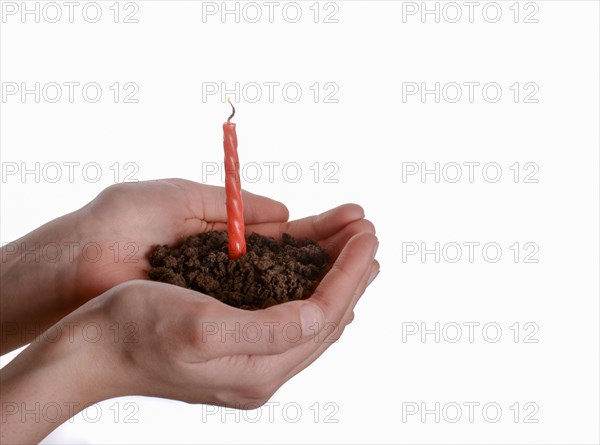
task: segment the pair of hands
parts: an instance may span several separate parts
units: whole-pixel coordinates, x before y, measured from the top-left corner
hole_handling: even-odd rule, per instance
[[[341,334],[352,318],[357,301],[378,272],[376,232],[358,205],[345,205],[316,216],[288,222],[288,211],[282,203],[244,192],[244,215],[247,231],[279,238],[284,231],[295,237],[315,239],[336,261],[311,298],[252,312],[229,307],[211,297],[171,285],[147,281],[148,255],[154,244],[177,244],[188,236],[211,230],[226,230],[225,189],[172,179],[111,186],[80,210],[53,221],[3,248],[2,292],[0,296],[3,329],[2,353],[29,342],[37,333],[50,328],[2,370],[3,439],[41,440],[55,425],[34,424],[24,428],[20,412],[7,415],[22,403],[77,401],[76,413],[88,405],[108,398],[127,395],[143,395],[242,408],[255,408],[266,402],[280,386],[319,357]],[[36,245],[50,245],[65,246],[59,261],[23,262],[24,252]],[[64,410],[62,421],[75,413]]]

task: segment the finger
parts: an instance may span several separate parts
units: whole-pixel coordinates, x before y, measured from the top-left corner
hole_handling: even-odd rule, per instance
[[[165,181],[176,185],[185,190],[187,195],[191,211],[196,217],[210,222],[223,223],[227,222],[226,199],[226,195],[224,187],[210,186],[182,179],[169,179]],[[242,197],[244,212],[244,219],[247,224],[252,224],[268,222],[284,222],[288,220],[289,216],[289,212],[287,208],[284,204],[266,197],[254,194],[247,191],[242,191]]]
[[[258,224],[248,228],[261,234],[279,239],[283,233],[287,233],[297,238],[304,239],[311,239],[317,241],[322,240],[334,234],[349,224],[360,219],[364,218],[364,210],[359,206],[355,204],[345,204],[315,216],[308,217],[293,221],[274,224]]]
[[[289,211],[283,203],[264,196],[254,194],[244,190],[242,193],[242,198],[244,209],[244,215],[245,223],[249,224],[269,222],[286,222],[289,218]]]
[[[257,403],[256,396],[260,393],[259,399],[269,398],[278,388],[296,373],[307,366],[326,350],[335,340],[326,343],[322,342],[306,341],[282,353],[273,355],[251,355],[243,354],[210,360],[203,362],[204,368],[204,374],[210,373],[211,386],[214,390],[221,387],[222,393],[233,392],[237,407],[244,409],[254,409]],[[223,360],[225,360],[228,367],[227,378],[223,379]],[[350,320],[344,320],[344,326],[350,323]],[[250,396],[248,400],[244,400],[243,395]],[[339,333],[343,333],[343,327]]]
[[[362,278],[359,286],[354,294],[352,302],[348,307],[342,319],[341,325],[342,329],[350,323],[354,318],[354,311],[358,302],[365,292],[368,287],[377,276],[379,273],[379,263],[377,260],[373,260],[371,266]],[[334,343],[339,337],[337,328],[331,333],[331,337],[334,338]]]
[[[283,354],[286,360],[279,365],[285,374],[282,378],[284,382],[288,380],[315,361],[327,349],[340,338],[348,324],[352,322],[354,318],[354,310],[358,301],[370,283],[374,279],[373,275],[377,275],[379,268],[379,263],[374,259],[370,266],[365,272],[361,278],[360,283],[353,296],[352,301],[346,310],[340,323],[328,325],[327,328],[321,330],[313,343],[303,344]]]
[[[362,282],[368,278],[378,245],[377,238],[371,233],[358,233],[350,239],[331,268],[308,301],[316,303],[323,311],[327,322],[339,323],[342,319],[348,308],[352,303],[356,292]]]
[[[274,366],[281,371],[280,380],[284,383],[306,368],[323,354],[328,348],[339,340],[346,328],[354,318],[354,308],[358,299],[359,299],[367,285],[367,273],[362,278],[360,288],[356,293],[353,303],[349,306],[340,323],[336,324],[328,325],[317,334],[312,341],[301,344],[294,348],[276,357]],[[369,276],[372,269],[368,269]]]
[[[329,347],[340,339],[345,329],[354,320],[354,311],[356,304],[367,288],[379,271],[379,264],[375,259],[367,274],[363,278],[361,284],[354,297],[353,302],[348,308],[340,324],[329,330],[324,330],[319,334],[323,336],[323,341],[319,342],[315,347],[309,348],[302,345],[298,348],[291,351],[287,354],[289,362],[293,363],[293,356],[304,358],[294,366],[287,369],[287,374],[283,377],[283,381],[287,381],[307,367],[319,358]],[[304,352],[299,349],[304,347]]]
[[[234,308],[216,301],[199,306],[196,318],[198,322],[195,327],[196,341],[201,340],[199,345],[204,359],[240,355],[273,355],[280,354],[311,339],[315,334],[317,329],[324,325],[324,315],[318,305],[308,301],[294,301],[271,307],[263,310],[251,311]]]
[[[340,337],[345,327],[353,321],[354,317],[354,311],[358,302],[363,295],[367,288],[375,279],[379,273],[380,265],[378,261],[374,259],[370,267],[361,278],[360,283],[354,294],[351,304],[347,308],[345,313],[342,318],[342,322],[337,326],[336,326],[328,332],[324,333],[326,336],[324,342],[330,344],[336,342]]]
[[[360,219],[349,224],[331,236],[323,240],[318,243],[321,247],[325,249],[332,258],[337,258],[337,257],[344,247],[353,236],[359,233],[365,232],[366,233],[375,234],[375,226],[368,220],[364,219]]]

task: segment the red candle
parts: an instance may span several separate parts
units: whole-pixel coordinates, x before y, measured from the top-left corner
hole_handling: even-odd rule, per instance
[[[241,184],[239,170],[239,160],[237,150],[237,143],[236,124],[229,121],[235,116],[235,108],[232,103],[228,100],[233,110],[227,121],[223,124],[224,140],[225,168],[225,179],[227,218],[228,246],[230,259],[237,259],[246,252],[245,229],[243,214],[243,205],[241,195]]]

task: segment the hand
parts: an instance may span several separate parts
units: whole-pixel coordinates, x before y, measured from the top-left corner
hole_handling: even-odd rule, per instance
[[[57,342],[36,341],[2,370],[2,408],[12,410],[4,412],[3,441],[39,441],[57,425],[89,404],[113,397],[129,395],[143,395],[235,407],[241,409],[254,409],[265,403],[282,384],[311,363],[341,335],[345,326],[352,320],[354,307],[370,281],[376,276],[380,265],[374,260],[377,244],[371,224],[361,219],[340,227],[335,215],[352,214],[359,209],[354,206],[346,206],[318,217],[280,225],[299,237],[319,233],[320,242],[329,240],[330,252],[337,260],[309,300],[291,302],[257,311],[246,311],[230,307],[201,293],[161,283],[137,280],[121,284],[89,302],[58,324],[75,327],[74,335]],[[75,410],[60,410],[61,420],[36,422],[20,415],[19,406],[54,404],[65,407],[68,399]],[[80,330],[92,323],[100,328],[100,341],[86,342]],[[75,344],[67,344],[67,339],[75,338]],[[274,230],[276,226],[263,227]]]
[[[147,279],[149,267],[148,255],[156,244],[174,245],[180,243],[189,236],[213,230],[226,230],[227,213],[225,204],[226,198],[224,188],[204,185],[180,179],[163,180],[121,184],[109,187],[90,203],[77,212],[81,236],[79,240],[82,246],[99,245],[100,253],[98,261],[95,257],[95,249],[91,249],[91,254],[82,249],[78,256],[72,279],[74,291],[83,302],[98,295],[122,282],[135,279]],[[268,198],[243,192],[244,214],[247,230],[251,231],[256,223],[278,223],[287,221],[289,214],[285,205]]]

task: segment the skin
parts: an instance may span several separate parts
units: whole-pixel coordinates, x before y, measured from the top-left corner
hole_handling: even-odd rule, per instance
[[[354,306],[380,270],[375,256],[378,243],[373,225],[364,218],[364,211],[358,205],[344,205],[315,216],[288,222],[288,211],[282,203],[248,193],[243,193],[246,233],[256,232],[278,238],[284,231],[296,237],[316,239],[336,261],[311,298],[256,311],[246,311],[226,306],[213,298],[191,290],[145,280],[149,264],[146,258],[155,243],[174,245],[190,235],[205,231],[226,229],[225,189],[174,179],[111,186],[83,208],[51,222],[2,249],[1,296],[2,354],[30,342],[28,347],[0,371],[2,423],[2,443],[28,443],[40,441],[56,427],[89,405],[116,396],[143,395],[253,410],[266,402],[281,385],[316,360],[340,335],[353,318]],[[56,243],[60,246],[75,242],[100,246],[102,254],[97,262],[77,248],[70,258],[65,249],[59,261],[22,261],[23,252],[14,252],[15,246]],[[40,407],[61,407],[36,419],[34,415],[24,415],[24,409],[32,409],[38,402]],[[226,335],[236,330],[251,335]],[[127,243],[134,247],[118,252]]]

